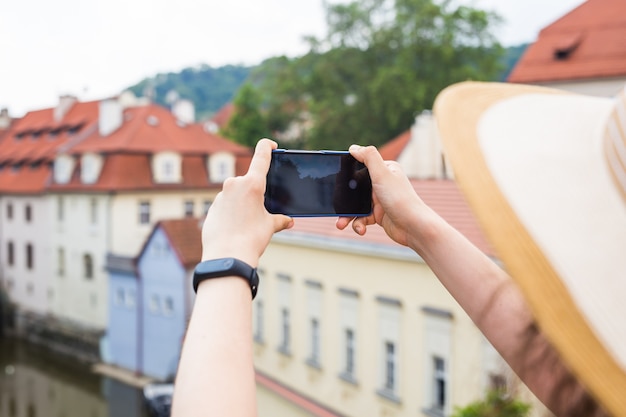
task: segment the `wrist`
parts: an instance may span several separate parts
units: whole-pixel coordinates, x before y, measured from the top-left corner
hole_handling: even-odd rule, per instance
[[[203,250],[202,257],[202,261],[212,260],[216,259],[225,258],[233,258],[238,259],[246,263],[255,269],[257,267],[259,262],[259,258],[258,254],[245,250],[241,248],[236,249],[220,248],[211,248]]]
[[[259,283],[259,279],[256,268],[239,259],[230,257],[228,258],[223,258],[207,260],[199,263],[194,269],[193,282],[193,288],[196,294],[201,283],[218,278],[224,281],[229,278],[238,277],[248,282],[253,300],[256,295]]]

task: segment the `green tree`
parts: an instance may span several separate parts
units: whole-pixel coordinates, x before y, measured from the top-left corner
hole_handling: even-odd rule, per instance
[[[493,390],[488,392],[483,400],[472,403],[465,407],[456,409],[451,417],[526,417],[529,413],[531,408],[530,405],[513,398],[503,390]]]
[[[261,111],[261,97],[259,93],[250,83],[246,83],[238,91],[233,102],[235,110],[224,131],[224,135],[245,146],[254,146],[260,138],[269,136],[266,121]]]
[[[181,98],[191,100],[194,104],[198,121],[216,112],[225,104],[232,100],[236,92],[246,80],[253,69],[249,67],[229,65],[216,68],[206,65],[202,65],[194,68],[186,68],[177,73],[173,72],[160,74],[143,80],[128,89],[138,96],[149,96],[155,102],[166,107],[170,104],[167,99],[168,94],[173,91]]]
[[[490,31],[491,26],[499,21],[498,15],[464,6],[457,6],[450,0],[360,0],[349,3],[327,5],[328,34],[323,39],[309,38],[310,52],[292,61],[283,60],[279,69],[280,77],[268,77],[264,80],[272,86],[262,86],[262,91],[270,96],[268,110],[278,120],[293,117],[305,108],[313,123],[307,139],[307,147],[342,149],[354,142],[380,145],[405,130],[412,124],[414,116],[423,110],[432,108],[435,96],[446,86],[462,80],[492,80],[500,74],[502,48]]]

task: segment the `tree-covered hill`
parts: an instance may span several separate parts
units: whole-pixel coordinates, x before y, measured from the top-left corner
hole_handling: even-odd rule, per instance
[[[128,88],[137,96],[151,96],[155,102],[164,106],[168,105],[168,93],[174,91],[182,98],[191,100],[195,104],[197,120],[201,120],[210,116],[216,112],[225,104],[232,101],[239,89],[253,72],[258,73],[264,73],[264,65],[271,66],[271,59],[258,66],[254,67],[231,65],[219,67],[213,67],[206,65],[193,68],[186,68],[179,72],[162,73],[146,79]],[[527,44],[506,48],[502,60],[503,71],[497,80],[504,80],[528,46]]]
[[[234,95],[250,74],[252,67],[229,65],[215,68],[207,65],[191,68],[186,68],[179,72],[174,72],[159,74],[153,77],[147,78],[129,88],[136,96],[145,97],[151,97],[153,101],[167,107],[176,94],[180,98],[191,100],[195,106],[197,120],[201,120],[210,116],[217,111],[225,104],[232,100]]]

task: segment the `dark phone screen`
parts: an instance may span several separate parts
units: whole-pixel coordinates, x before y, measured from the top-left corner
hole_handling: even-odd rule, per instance
[[[293,216],[365,216],[371,213],[372,186],[367,168],[346,152],[274,151],[269,171],[267,175],[267,184],[265,196],[265,207],[271,213],[278,213]]]

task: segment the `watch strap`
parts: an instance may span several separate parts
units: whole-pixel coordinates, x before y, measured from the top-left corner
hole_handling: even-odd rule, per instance
[[[235,258],[221,258],[219,259],[209,260],[201,262],[195,267],[193,278],[193,288],[195,293],[201,281],[208,279],[232,276],[236,276],[244,278],[250,285],[253,300],[258,290],[259,280],[257,270],[246,263]]]

